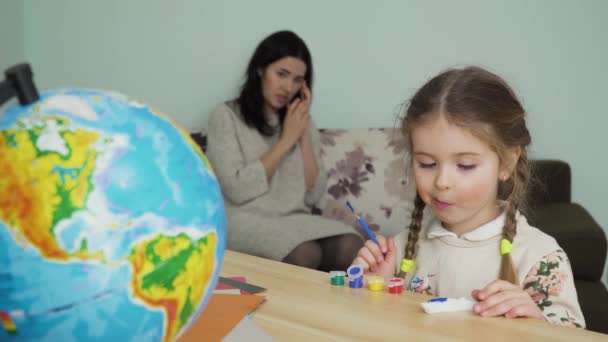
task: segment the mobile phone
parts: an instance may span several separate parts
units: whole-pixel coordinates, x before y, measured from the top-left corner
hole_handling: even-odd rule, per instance
[[[292,103],[297,99],[304,100],[305,97],[302,91],[301,90],[292,98],[291,103]]]

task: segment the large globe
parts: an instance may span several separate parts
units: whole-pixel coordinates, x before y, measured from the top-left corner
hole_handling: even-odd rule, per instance
[[[221,190],[207,159],[186,132],[179,129],[166,117],[139,101],[111,92],[67,89],[42,93],[38,102],[25,106],[16,104],[0,112],[0,341],[171,341],[177,339],[203,310],[218,277],[224,253],[226,224]]]

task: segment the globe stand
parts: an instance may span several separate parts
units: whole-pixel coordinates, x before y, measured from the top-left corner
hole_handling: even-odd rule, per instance
[[[21,105],[27,105],[39,100],[39,95],[37,89],[33,81],[33,73],[28,63],[22,63],[13,66],[5,70],[4,72],[6,79],[0,82],[0,106],[16,95]]]

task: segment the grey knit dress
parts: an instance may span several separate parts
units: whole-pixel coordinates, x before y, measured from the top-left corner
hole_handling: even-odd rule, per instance
[[[208,121],[208,141],[207,154],[219,181],[224,196],[227,218],[227,249],[276,260],[281,260],[300,243],[311,240],[354,232],[353,228],[341,222],[310,214],[311,206],[318,203],[326,189],[326,173],[320,159],[319,132],[313,128],[312,139],[319,172],[314,187],[310,192],[306,190],[302,155],[299,146],[295,145],[281,162],[273,176],[268,180],[260,158],[278,141],[279,133],[271,137],[262,136],[255,128],[248,127],[240,116],[238,106],[234,101],[220,104],[210,115]]]

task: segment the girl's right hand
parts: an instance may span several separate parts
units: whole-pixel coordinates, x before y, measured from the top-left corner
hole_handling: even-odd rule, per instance
[[[295,145],[309,125],[309,111],[310,101],[297,98],[289,104],[282,128],[281,139],[285,141],[290,146]]]
[[[396,249],[394,241],[394,237],[386,238],[379,235],[377,236],[378,244],[377,244],[371,240],[367,240],[364,245],[359,251],[352,264],[361,266],[366,274],[382,276],[387,279],[392,277],[395,273],[396,267]]]

